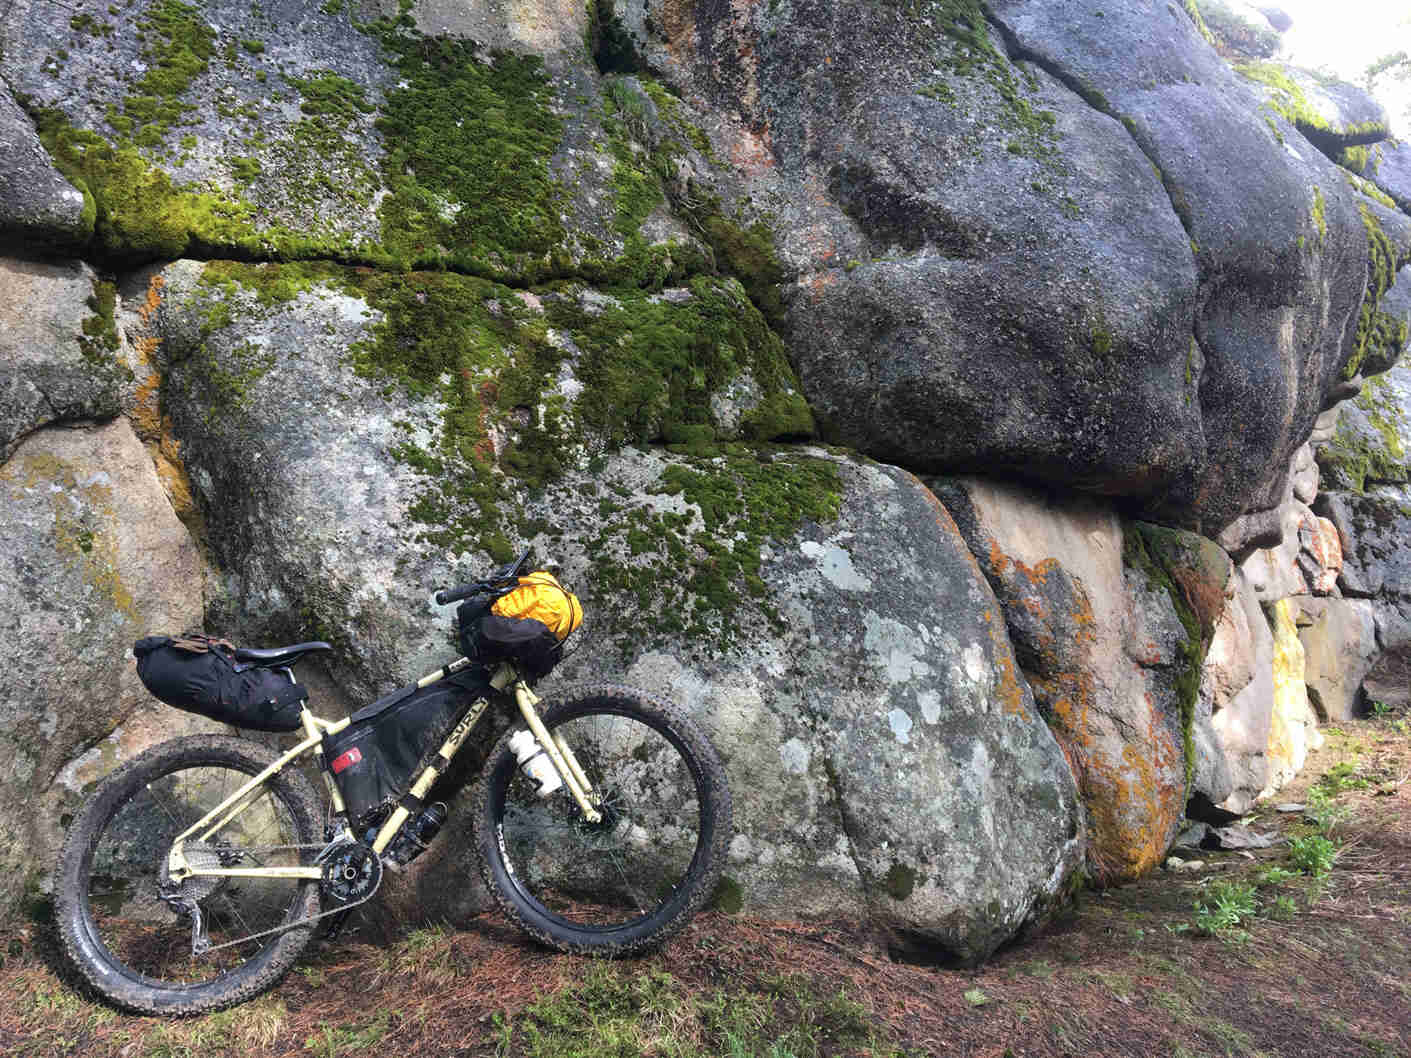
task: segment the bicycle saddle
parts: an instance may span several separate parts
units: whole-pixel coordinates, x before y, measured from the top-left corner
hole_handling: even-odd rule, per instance
[[[261,649],[240,647],[235,650],[236,661],[248,661],[262,667],[291,665],[305,654],[333,649],[329,643],[321,641],[311,641],[283,647]]]

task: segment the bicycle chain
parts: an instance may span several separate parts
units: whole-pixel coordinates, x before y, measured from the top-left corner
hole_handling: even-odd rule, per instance
[[[247,943],[253,940],[290,931],[310,924],[331,916],[347,912],[371,900],[380,889],[382,875],[379,875],[377,882],[372,891],[363,898],[330,910],[321,912],[312,916],[216,945],[207,945],[197,954],[204,955],[226,948]],[[259,847],[247,848],[242,851],[254,852],[299,849],[318,849],[322,850],[316,860],[321,860],[341,842],[334,841],[321,845],[300,845]]]

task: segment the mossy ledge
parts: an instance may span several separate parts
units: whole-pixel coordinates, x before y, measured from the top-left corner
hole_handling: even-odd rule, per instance
[[[324,260],[396,271],[445,270],[523,288],[570,278],[612,288],[663,289],[705,274],[734,274],[772,325],[783,317],[779,286],[786,278],[769,230],[696,187],[678,188],[675,162],[690,151],[696,165],[716,166],[707,136],[682,118],[680,103],[651,78],[605,77],[600,149],[614,159],[611,245],[571,226],[571,195],[551,170],[575,106],[536,56],[479,50],[475,42],[422,35],[405,0],[392,15],[352,25],[381,57],[387,83],[358,82],[329,69],[285,69],[238,23],[222,29],[206,21],[200,5],[174,0],[136,0],[133,17],[103,20],[104,34],[83,33],[79,48],[101,48],[106,40],[134,35],[148,72],[119,86],[120,98],[93,127],[76,127],[62,110],[24,101],[56,166],[85,196],[86,257],[111,270],[177,257],[258,261]],[[215,108],[229,126],[202,150],[210,178],[184,184],[170,163],[189,160],[200,141],[190,130],[200,89],[225,84]],[[698,237],[648,245],[640,229],[648,214],[666,202]],[[303,117],[268,124],[250,100],[291,95]],[[347,15],[335,5],[307,17],[342,20],[348,33]],[[661,113],[649,137],[640,117],[645,106]]]
[[[1385,123],[1369,121],[1337,129],[1313,107],[1303,89],[1278,62],[1237,63],[1233,68],[1245,78],[1264,87],[1270,94],[1264,105],[1290,122],[1319,149],[1330,155],[1335,155],[1345,146],[1372,143],[1387,139],[1391,133]]]
[[[756,443],[812,437],[814,422],[798,390],[781,343],[735,280],[701,277],[661,295],[632,290],[606,296],[575,283],[553,283],[532,292],[450,272],[382,272],[315,262],[253,264],[226,261],[209,263],[203,274],[206,319],[212,330],[229,325],[232,315],[224,303],[240,289],[252,291],[258,303],[274,309],[321,284],[362,299],[381,316],[348,352],[354,371],[381,383],[389,397],[398,391],[438,402],[442,409],[441,431],[431,446],[414,444],[411,429],[392,454],[425,479],[410,513],[419,524],[418,539],[429,547],[507,556],[509,519],[523,491],[544,488],[593,455],[631,444],[673,444],[695,455],[718,453],[711,396],[745,376],[759,396],[736,427],[741,438]]]

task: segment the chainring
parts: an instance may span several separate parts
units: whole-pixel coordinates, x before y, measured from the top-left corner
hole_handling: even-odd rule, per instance
[[[366,845],[350,841],[333,848],[325,858],[321,880],[321,894],[334,904],[340,906],[362,901],[375,891],[380,882],[383,868],[379,855]]]

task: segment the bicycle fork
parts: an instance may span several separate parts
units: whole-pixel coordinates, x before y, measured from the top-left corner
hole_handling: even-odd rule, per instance
[[[596,824],[602,822],[602,815],[596,808],[601,802],[600,794],[595,790],[567,742],[560,736],[552,736],[534,708],[541,701],[523,681],[517,681],[514,688],[517,704],[533,736],[550,760],[562,781],[576,801],[587,822]]]

